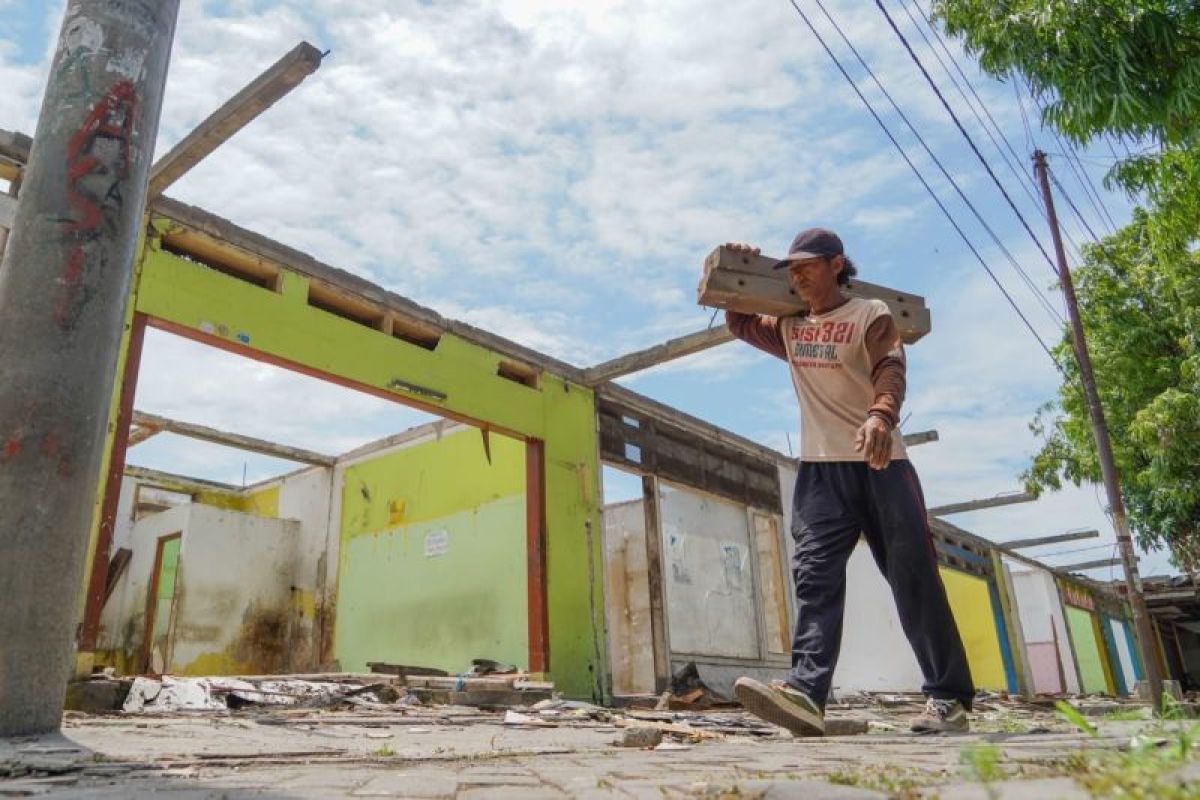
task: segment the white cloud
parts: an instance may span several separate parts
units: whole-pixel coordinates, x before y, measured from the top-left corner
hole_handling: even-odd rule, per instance
[[[1056,387],[1055,373],[786,3],[763,0],[731,5],[675,0],[479,0],[448,4],[402,0],[197,0],[183,4],[158,142],[161,153],[302,38],[333,51],[318,72],[173,187],[171,193],[457,317],[584,367],[704,327],[711,313],[693,305],[701,260],[715,244],[733,239],[756,242],[776,253],[800,227],[816,223],[841,229],[866,278],[927,295],[936,332],[911,350],[910,429],[938,427],[944,441],[913,450],[932,503],[1014,489],[1017,474],[1036,445],[1024,424]],[[416,420],[396,406],[152,334],[139,400],[148,410],[311,448],[338,451]],[[726,346],[630,379],[634,386],[784,450],[797,413],[783,367],[738,345]],[[1038,284],[1050,282],[1043,264],[873,6],[839,0],[827,3],[887,86]],[[23,59],[12,35],[0,30],[0,127],[32,131],[47,65]],[[1029,505],[969,518],[970,525],[990,534],[1074,527],[1100,513],[1070,492]],[[1037,209],[1011,181],[923,43],[903,25],[1033,224]],[[1010,87],[979,80],[975,84],[1018,149],[1027,147]],[[983,251],[1045,336],[1055,336],[1053,326],[990,246]],[[914,147],[914,158],[974,239],[986,241],[946,185]],[[5,13],[52,14],[56,31],[62,8],[9,0]],[[228,458],[213,452],[201,460],[228,477]],[[818,13],[816,22],[840,55],[846,52]],[[864,84],[866,94],[894,124],[877,90]]]

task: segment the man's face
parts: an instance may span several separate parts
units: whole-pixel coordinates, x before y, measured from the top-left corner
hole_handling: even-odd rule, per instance
[[[840,255],[832,257],[818,257],[792,262],[788,268],[788,277],[789,283],[798,296],[806,300],[826,298],[836,290],[837,277],[842,267],[843,259]]]

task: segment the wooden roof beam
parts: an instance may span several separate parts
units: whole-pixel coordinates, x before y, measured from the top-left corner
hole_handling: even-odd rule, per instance
[[[213,492],[235,494],[242,492],[242,488],[235,485],[183,476],[133,465],[126,465],[123,474],[151,487],[180,492],[186,494],[193,494],[201,492]]]
[[[126,445],[128,447],[132,447],[143,442],[161,432],[161,429],[147,425],[137,425],[131,428]]]
[[[1018,549],[1095,538],[1100,536],[1099,530],[1095,529],[1072,531],[1066,533],[1041,537],[1014,540],[1003,543],[1008,549]]]
[[[929,430],[908,434],[904,434],[902,438],[903,442],[906,447],[912,447],[931,442],[935,442],[939,441],[939,434],[937,430]]]
[[[279,444],[260,439],[222,431],[204,426],[169,419],[135,410],[131,421],[137,426],[154,428],[161,431],[270,456],[290,461],[320,466],[331,467],[337,462],[335,457],[311,451]]]
[[[147,203],[159,197],[166,189],[243,128],[291,91],[319,68],[322,60],[322,53],[310,43],[302,42],[259,76],[218,109],[153,165],[150,176]]]
[[[583,373],[583,380],[586,385],[593,386],[658,365],[706,350],[733,340],[734,336],[723,324],[669,340],[644,350],[636,351],[585,369]]]
[[[1118,566],[1123,563],[1120,558],[1108,558],[1059,566],[1054,569],[1064,572],[1068,572],[1081,571],[1113,566]],[[1135,561],[1140,561],[1140,558],[1135,558]]]
[[[928,514],[936,516],[942,516],[989,508],[1028,502],[1038,499],[1033,494],[1026,492],[1014,492],[981,499],[944,505],[928,509]]]

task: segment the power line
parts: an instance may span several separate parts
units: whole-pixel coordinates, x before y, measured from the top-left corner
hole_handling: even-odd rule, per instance
[[[1097,190],[1084,169],[1076,148],[1059,133],[1057,129],[1051,126],[1050,131],[1065,154],[1069,166],[1101,223],[1106,224],[1112,234],[1116,232],[1116,225],[1103,202]],[[1025,82],[1031,98],[1044,115],[1045,109],[1034,93],[1030,82],[1027,77]]]
[[[898,0],[899,5],[930,50],[960,95],[1010,171],[1015,175],[1018,183],[1025,192],[1035,208],[1039,208],[1039,202],[1034,192],[1032,175],[1023,174],[1018,165],[1022,163],[1022,157],[1017,154],[1010,141],[995,119],[954,55],[930,19],[918,5],[918,10],[924,19],[929,30],[935,38],[978,105],[1007,148],[1002,147],[953,74],[947,66],[904,0]]]
[[[1050,177],[1054,185],[1067,202],[1069,206],[1077,218],[1082,224],[1094,241],[1098,242],[1100,239],[1090,227],[1070,196],[1065,190],[1055,175],[1051,170]]]
[[[990,226],[913,124],[830,13],[821,0],[815,0],[818,7],[874,83],[944,177],[988,234],[994,243],[1007,258],[1011,265],[1041,304],[1060,325],[1066,322],[1063,316],[1055,309]]]
[[[1106,223],[1111,233],[1115,233],[1117,227],[1095,186],[1080,160],[1077,150],[1071,142],[1065,141],[1069,153],[1068,164],[1076,176],[1097,213],[1102,223]]]
[[[891,15],[880,0],[874,0],[877,6],[913,61],[916,65],[962,135],[967,141],[970,147],[1019,220],[1026,231],[1044,257],[1052,272],[1057,273],[1056,265],[1006,190],[942,93],[904,35],[899,29]]]
[[[931,197],[984,269],[1027,328],[1061,374],[1066,374],[1049,348],[1001,282],[915,165],[906,152],[825,41],[808,17],[799,6],[796,0],[788,0],[845,79]]]

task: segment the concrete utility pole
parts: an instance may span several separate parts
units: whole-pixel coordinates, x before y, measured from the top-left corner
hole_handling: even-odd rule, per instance
[[[1138,567],[1121,492],[1120,477],[1113,455],[1107,423],[1098,392],[1081,320],[1072,278],[1067,263],[1050,187],[1045,153],[1039,150],[1032,156],[1047,212],[1061,284],[1071,326],[1073,347],[1093,428],[1103,481],[1116,533],[1140,653],[1156,711],[1158,712],[1162,694],[1162,676],[1155,646],[1156,640],[1142,590]]]
[[[148,177],[180,0],[69,0],[22,186],[21,199],[0,270],[0,441],[0,640],[0,737],[57,730],[71,665],[85,557],[137,241],[143,220]]]

